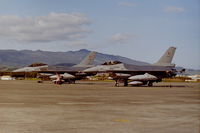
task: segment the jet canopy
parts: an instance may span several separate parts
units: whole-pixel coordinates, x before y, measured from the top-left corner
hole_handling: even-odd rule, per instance
[[[103,65],[112,65],[121,64],[123,62],[117,61],[109,61],[102,64]]]
[[[29,67],[33,67],[44,66],[48,64],[40,63],[34,63],[28,66]]]

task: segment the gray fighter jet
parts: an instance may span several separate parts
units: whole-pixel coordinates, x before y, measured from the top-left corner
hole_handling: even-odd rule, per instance
[[[46,69],[48,70],[42,70],[38,72],[38,77],[42,78],[43,77],[48,77],[52,80],[56,80],[61,79],[61,80],[68,81],[70,83],[75,83],[75,80],[82,79],[84,77],[88,76],[87,73],[85,73],[82,71],[93,66],[95,65],[92,65],[95,57],[96,56],[96,52],[92,51],[78,64],[70,67],[70,66],[61,67],[55,66],[50,66]]]
[[[88,75],[86,74],[88,73],[84,73],[81,71],[87,68],[92,67],[93,62],[96,55],[96,52],[90,52],[79,64],[72,66],[59,67],[57,66],[48,66],[47,64],[39,63],[33,64],[29,66],[14,70],[12,73],[14,74],[12,75],[19,75],[20,73],[20,76],[25,75],[26,75],[26,73],[34,72],[38,73],[38,77],[43,78],[48,78],[53,79],[51,80],[57,79],[58,76],[62,78],[63,80],[67,81],[67,80],[71,82],[71,81],[75,82],[76,79],[80,79]]]
[[[175,64],[172,64],[172,60],[176,49],[175,47],[170,47],[158,61],[158,62],[155,63],[151,65],[141,66],[133,65],[129,64],[125,64],[118,61],[112,61],[104,63],[104,64],[89,68],[85,70],[84,71],[84,72],[89,73],[96,73],[103,72],[110,73],[110,76],[116,81],[115,86],[118,86],[120,82],[124,82],[124,86],[133,85],[145,85],[152,86],[154,82],[157,82],[162,81],[162,78],[167,78],[175,76],[177,71],[175,69]]]

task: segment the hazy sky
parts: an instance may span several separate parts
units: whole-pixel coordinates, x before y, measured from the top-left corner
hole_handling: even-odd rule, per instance
[[[0,0],[0,49],[15,49],[20,50],[25,49],[38,50],[59,51],[78,50],[83,48],[109,54],[119,55],[134,59],[151,63],[156,62],[168,47],[173,46],[178,47],[173,62],[180,66],[191,68],[200,69],[200,0]]]

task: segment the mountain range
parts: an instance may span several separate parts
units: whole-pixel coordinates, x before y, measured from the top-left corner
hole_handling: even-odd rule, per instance
[[[10,67],[18,67],[27,66],[33,63],[39,62],[44,63],[50,65],[71,65],[79,63],[90,51],[85,49],[82,49],[78,51],[59,52],[55,52],[36,50],[38,51],[26,50],[19,50],[21,51],[15,50],[0,50],[0,63],[1,67],[9,66]],[[139,65],[148,65],[148,63],[139,61],[124,57],[100,53],[97,52],[96,59],[95,57],[94,63],[95,65],[104,63],[106,61],[112,61],[116,60],[120,61],[124,63]]]

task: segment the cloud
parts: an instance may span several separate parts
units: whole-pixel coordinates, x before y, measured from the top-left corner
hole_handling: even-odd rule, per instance
[[[134,7],[136,4],[132,2],[121,2],[117,4],[120,6],[127,7]]]
[[[90,31],[87,26],[90,24],[90,20],[83,14],[79,13],[70,13],[72,14],[64,13],[51,13],[46,16],[39,16],[34,18],[30,17],[8,16],[0,16],[0,37],[3,38],[11,39],[19,41],[28,42],[42,42],[63,41],[68,41],[72,40],[72,41],[83,37],[87,35]]]
[[[113,35],[107,40],[111,43],[115,43],[120,44],[128,43],[131,39],[135,38],[135,36],[130,34],[126,34],[118,33]]]
[[[72,41],[65,43],[69,46],[73,46],[80,47],[88,47],[90,45],[88,43],[83,40],[75,40],[77,41]]]
[[[166,7],[164,10],[166,13],[180,13],[185,11],[185,9],[181,7],[171,6]]]

